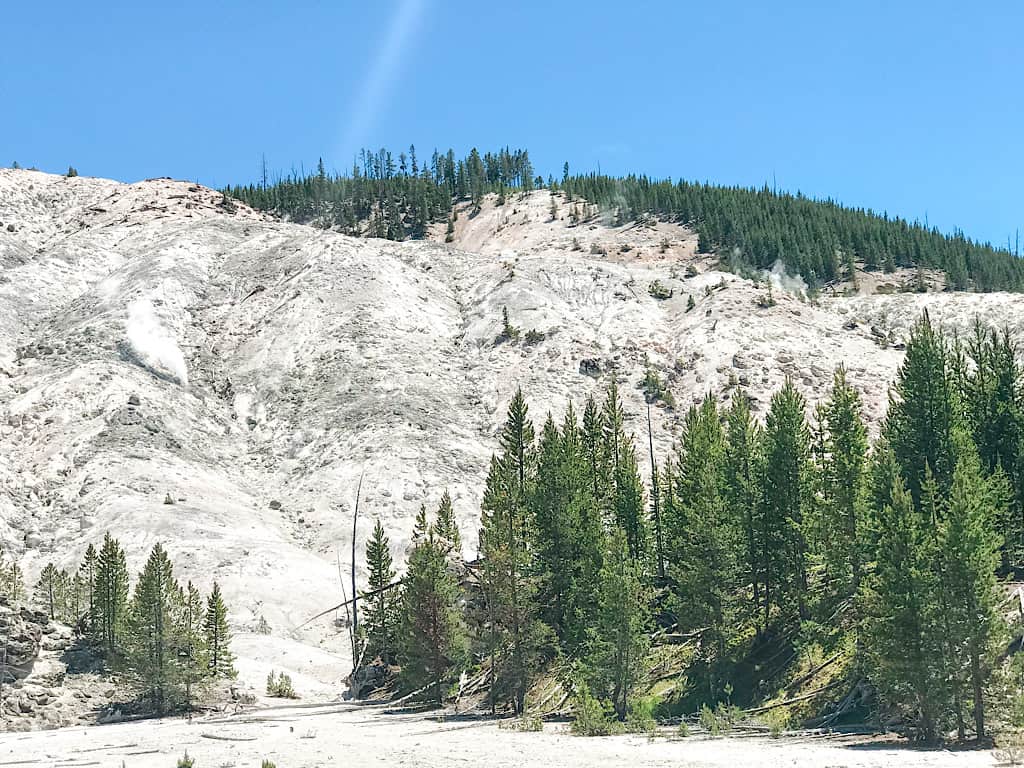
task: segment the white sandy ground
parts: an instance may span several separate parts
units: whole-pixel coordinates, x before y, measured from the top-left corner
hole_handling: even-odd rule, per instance
[[[147,768],[172,768],[186,750],[198,768],[258,768],[265,758],[282,768],[333,766],[394,766],[433,768],[456,766],[503,768],[621,766],[763,768],[923,766],[967,768],[995,765],[991,751],[915,750],[848,737],[710,738],[695,735],[685,739],[674,738],[667,729],[661,737],[631,736],[583,738],[570,735],[563,724],[548,724],[541,734],[502,729],[493,722],[454,719],[439,722],[434,714],[387,714],[377,708],[338,704],[332,705],[279,707],[245,715],[127,723],[18,734],[0,734],[0,766]]]
[[[719,270],[697,253],[694,233],[675,225],[611,227],[595,220],[572,227],[566,202],[551,221],[548,192],[513,197],[501,208],[491,198],[476,217],[463,206],[451,245],[439,224],[428,243],[358,239],[272,219],[243,207],[225,211],[219,193],[187,182],[158,179],[131,184],[0,169],[0,547],[34,579],[48,559],[72,568],[107,529],[121,539],[135,573],[156,541],[165,542],[180,577],[206,590],[217,579],[230,605],[242,686],[259,693],[270,669],[288,671],[306,701],[333,701],[349,669],[346,632],[334,614],[307,625],[306,619],[342,600],[339,572],[348,572],[355,481],[366,472],[356,559],[378,516],[388,530],[397,564],[402,565],[414,515],[422,503],[434,508],[444,488],[451,490],[467,556],[475,554],[481,488],[511,394],[522,385],[538,428],[548,409],[560,420],[566,406],[618,379],[631,429],[645,445],[645,406],[637,386],[648,363],[669,381],[679,409],[652,408],[656,451],[668,453],[685,407],[711,391],[722,403],[741,385],[764,414],[770,395],[789,374],[812,403],[825,394],[835,366],[844,361],[874,425],[884,412],[888,387],[903,353],[880,345],[871,328],[901,338],[925,306],[942,325],[965,330],[974,318],[1024,331],[1024,300],[1019,294],[827,295],[813,305],[780,290],[771,309],[755,305],[765,288]],[[505,306],[515,326],[547,334],[536,346],[494,344]],[[651,298],[647,286],[656,278],[676,293],[666,301]],[[596,360],[600,376],[581,373],[582,360]],[[271,633],[257,634],[262,617]]]

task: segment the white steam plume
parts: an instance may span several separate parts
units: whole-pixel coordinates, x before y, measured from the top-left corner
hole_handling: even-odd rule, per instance
[[[769,281],[773,289],[790,293],[803,297],[807,294],[808,286],[802,277],[798,275],[793,276],[788,274],[781,260],[776,260],[771,270],[763,270],[762,273],[764,278]]]
[[[161,323],[150,300],[144,298],[134,301],[129,307],[126,328],[127,340],[139,361],[156,371],[165,373],[174,378],[184,387],[188,382],[188,374],[184,356],[175,339]]]

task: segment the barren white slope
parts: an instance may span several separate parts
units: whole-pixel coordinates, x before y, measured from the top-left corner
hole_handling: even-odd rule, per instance
[[[207,589],[216,578],[231,605],[243,683],[259,689],[270,667],[290,670],[305,697],[335,697],[348,670],[345,633],[328,618],[300,628],[307,618],[342,600],[338,572],[349,564],[351,514],[358,477],[365,472],[356,555],[378,516],[390,532],[396,560],[402,561],[412,519],[420,504],[434,506],[445,487],[452,492],[468,556],[475,552],[477,511],[484,477],[509,398],[518,385],[527,392],[535,420],[554,414],[618,378],[633,431],[646,438],[645,407],[637,385],[648,363],[669,379],[680,409],[652,408],[657,451],[667,452],[682,409],[709,391],[724,401],[738,385],[747,388],[763,414],[771,392],[790,374],[812,402],[825,392],[835,366],[844,361],[873,421],[881,416],[900,351],[880,346],[871,329],[902,335],[925,306],[939,322],[966,329],[976,313],[989,322],[1019,327],[1024,320],[1019,296],[959,294],[823,297],[815,306],[777,289],[775,307],[757,308],[764,288],[715,268],[696,252],[693,233],[670,224],[613,228],[595,221],[572,227],[564,200],[552,221],[548,192],[488,202],[475,218],[461,210],[453,243],[427,242],[360,240],[272,219],[247,209],[227,210],[219,193],[186,182],[153,180],[133,184],[2,169],[0,195],[0,543],[21,560],[32,580],[48,559],[70,567],[108,530],[122,540],[135,572],[156,540],[166,543],[181,577]],[[547,334],[536,346],[495,344],[505,306],[516,326]],[[660,302],[647,292],[655,278],[675,292]],[[253,633],[262,615],[272,629],[269,636]]]

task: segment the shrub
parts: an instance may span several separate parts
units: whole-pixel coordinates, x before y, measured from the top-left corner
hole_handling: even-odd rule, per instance
[[[695,308],[695,301],[691,293],[690,295],[689,293],[687,302],[686,311],[687,313],[691,311]]]
[[[499,727],[525,732],[539,732],[543,731],[543,722],[540,716],[525,714],[509,722],[502,723]]]
[[[640,388],[644,391],[647,402],[661,401],[670,408],[674,408],[676,404],[673,396],[666,383],[653,368],[647,367],[644,378],[640,384]]]
[[[261,768],[276,768],[276,764],[272,761],[268,759],[264,759],[261,764]]]
[[[770,283],[766,294],[758,294],[758,295],[755,301],[756,305],[761,308],[769,308],[776,305],[776,301],[774,298],[772,289]]]
[[[663,237],[660,242],[659,247],[661,253],[667,252],[670,246],[670,242],[667,237]]]
[[[638,699],[630,706],[625,723],[626,731],[632,733],[651,733],[657,729],[657,722],[654,713],[657,702],[657,697],[644,697]]]
[[[683,738],[687,738],[690,734],[690,730],[688,724],[684,718],[680,722],[676,732],[677,736]]]
[[[589,688],[581,683],[574,698],[574,719],[572,725],[572,731],[578,735],[587,736],[600,736],[609,735],[616,730],[615,724],[606,712],[601,702],[590,693]]]
[[[66,177],[70,178],[78,176],[78,172],[73,166],[69,166],[68,170],[66,174]]]
[[[666,287],[657,280],[654,280],[648,287],[648,293],[654,298],[658,300],[665,300],[670,298],[674,295],[674,291]]]
[[[686,268],[685,273],[685,278],[692,278],[697,276],[698,272],[696,268],[693,264],[689,264]]]
[[[495,344],[499,344],[506,341],[513,341],[518,340],[520,333],[520,329],[512,325],[509,318],[507,307],[503,307],[502,314],[502,321],[503,325],[502,330],[495,339]]]
[[[193,768],[194,764],[194,759],[190,757],[186,749],[183,756],[178,759],[177,764],[177,768]]]
[[[764,721],[768,728],[772,738],[778,738],[789,726],[789,715],[785,707],[778,707],[765,713]]]
[[[715,711],[710,708],[707,704],[703,704],[698,714],[698,720],[701,726],[712,736],[717,736],[721,734],[722,730],[722,723]]]
[[[531,346],[539,343],[545,339],[546,335],[545,333],[534,329],[529,329],[524,336],[524,341],[526,345]]]
[[[267,695],[278,698],[297,699],[298,695],[294,690],[290,676],[283,672],[277,674],[272,670],[267,677],[266,690]]]

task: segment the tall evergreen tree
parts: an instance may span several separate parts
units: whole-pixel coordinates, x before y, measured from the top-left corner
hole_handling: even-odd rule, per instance
[[[378,656],[386,662],[393,662],[397,648],[398,594],[397,589],[389,589],[395,580],[390,544],[379,518],[375,523],[372,535],[366,545],[366,556],[368,575],[367,594],[361,601],[364,616],[362,624],[366,639],[366,653],[369,658]]]
[[[83,606],[90,623],[96,614],[95,585],[99,558],[94,546],[91,542],[86,549],[83,561],[79,569],[79,573],[83,582],[85,594]]]
[[[618,717],[624,720],[628,712],[631,698],[642,674],[645,657],[649,644],[648,633],[648,596],[644,587],[638,564],[630,551],[625,535],[617,530],[611,534],[600,578],[598,619],[591,638],[590,652],[587,661],[587,676],[591,689],[610,700]]]
[[[61,612],[62,600],[60,578],[60,573],[54,564],[50,561],[42,570],[35,587],[35,597],[37,602],[51,620],[57,619]]]
[[[234,667],[234,656],[230,649],[231,635],[227,619],[228,611],[218,584],[214,582],[207,600],[206,612],[204,618],[204,638],[206,655],[210,674],[216,678],[234,678],[236,674]]]
[[[204,601],[200,591],[189,581],[187,587],[179,594],[180,610],[178,624],[175,629],[178,661],[181,667],[181,679],[183,686],[185,707],[191,708],[197,696],[201,695],[209,676],[209,656],[206,642]]]
[[[174,577],[172,564],[163,547],[158,543],[154,547],[136,585],[128,615],[128,655],[130,667],[141,682],[144,692],[157,713],[162,713],[180,700],[184,673],[182,661],[178,654],[181,643],[181,616],[183,609],[183,594]]]
[[[874,573],[864,586],[867,617],[864,635],[869,655],[871,677],[884,703],[902,713],[911,724],[919,738],[932,741],[942,731],[951,708],[949,687],[943,675],[943,651],[940,607],[937,598],[941,585],[934,567],[936,554],[925,520],[917,511],[900,477],[889,494],[893,502],[879,513],[879,534]]]
[[[448,554],[457,558],[461,559],[461,538],[457,522],[455,518],[451,496],[446,489],[442,495],[437,512],[434,528],[439,545],[446,549]]]
[[[940,331],[934,327],[926,311],[912,329],[903,363],[898,370],[897,379],[891,391],[888,414],[882,430],[915,503],[919,500],[925,465],[930,465],[940,489],[944,494],[950,486],[955,460],[954,432],[961,422],[955,380],[951,370],[949,347]]]
[[[631,437],[626,435],[624,426],[625,414],[618,392],[617,385],[613,379],[607,391],[603,409],[604,454],[608,459],[609,468],[611,473],[609,523],[616,525],[624,531],[630,553],[637,563],[644,563],[649,554],[649,525],[647,519],[643,485],[639,472],[634,443]]]
[[[401,620],[399,634],[401,677],[407,689],[418,690],[429,686],[438,704],[442,704],[448,689],[465,666],[467,647],[464,629],[458,605],[460,588],[450,568],[445,545],[439,544],[432,529],[426,537],[415,545],[409,557],[407,572],[403,582]]]
[[[751,615],[756,618],[761,599],[762,550],[759,544],[762,527],[760,497],[760,475],[761,471],[760,448],[761,435],[759,427],[751,415],[749,401],[745,394],[737,393],[733,397],[726,419],[724,457],[725,493],[728,506],[742,533],[743,555],[740,559],[741,583],[750,587],[751,601]]]
[[[108,655],[114,655],[119,651],[123,636],[127,615],[129,586],[128,581],[128,572],[124,552],[117,540],[110,536],[109,532],[105,534],[104,541],[97,558],[95,580],[93,587],[94,601],[94,613],[90,619],[90,630],[94,638],[101,644]]]
[[[788,378],[782,388],[772,397],[764,429],[764,455],[762,527],[760,541],[764,591],[764,623],[768,626],[772,605],[785,615],[788,606],[796,604],[801,618],[807,618],[807,550],[804,529],[804,518],[811,503],[809,485],[811,480],[810,437],[805,417],[805,400]]]
[[[1001,539],[995,530],[1004,499],[1000,489],[984,478],[978,458],[972,447],[966,445],[958,451],[958,459],[953,476],[948,507],[939,527],[939,556],[943,563],[943,588],[947,593],[950,615],[949,640],[957,651],[950,674],[966,673],[973,703],[972,711],[977,739],[985,738],[985,705],[986,683],[994,659],[1001,621],[997,600],[995,571],[998,565]]]
[[[868,495],[867,431],[861,416],[862,408],[860,396],[847,380],[845,370],[841,365],[835,373],[829,399],[824,409],[824,419],[827,435],[822,471],[824,489],[822,506],[824,559],[832,596],[836,601],[851,601],[859,591],[865,556],[865,535]]]
[[[500,440],[503,451],[501,457],[493,457],[485,486],[481,514],[480,546],[484,565],[481,581],[490,619],[490,626],[487,633],[492,676],[491,700],[508,695],[516,712],[523,712],[529,680],[538,663],[538,650],[543,633],[537,618],[536,593],[528,504],[535,477],[534,432],[522,391],[518,389],[510,404],[506,421]]]
[[[964,399],[972,433],[984,470],[990,474],[1000,468],[1007,474],[1012,490],[1012,501],[997,524],[1004,538],[1004,567],[1014,566],[1024,560],[1024,451],[1024,382],[1017,360],[1017,347],[1008,330],[999,333],[988,331],[976,320],[972,337],[967,344],[967,352],[974,367],[965,384]]]
[[[721,674],[725,653],[727,628],[732,624],[733,600],[737,583],[737,556],[740,546],[735,510],[729,508],[725,491],[725,443],[715,400],[709,394],[699,407],[693,406],[687,414],[678,446],[674,480],[676,498],[670,506],[676,514],[670,524],[669,553],[671,582],[675,585],[676,609],[680,626],[690,630],[700,630],[698,649],[702,680],[710,701],[719,700],[725,682]]]

